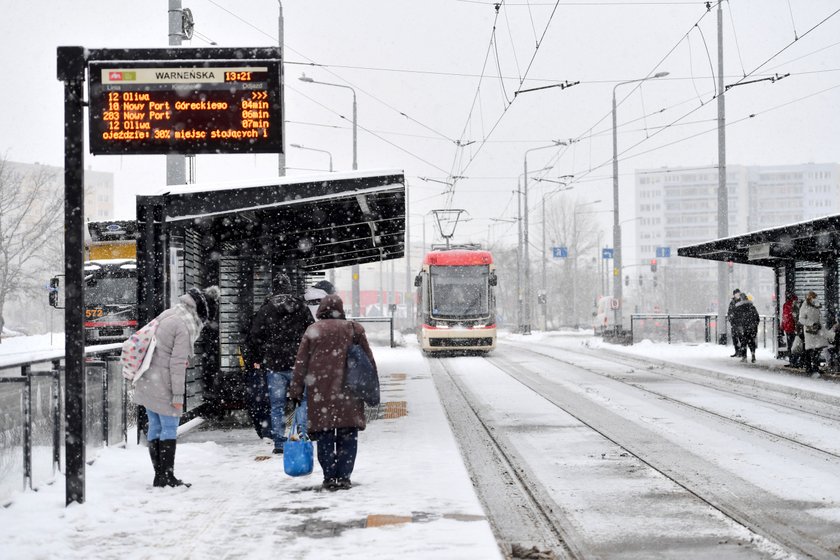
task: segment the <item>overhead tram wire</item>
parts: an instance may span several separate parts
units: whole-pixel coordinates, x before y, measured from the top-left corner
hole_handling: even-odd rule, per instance
[[[727,89],[743,83],[744,81],[786,50],[796,42],[800,40],[840,12],[840,8],[816,24],[807,31],[800,37],[796,39],[778,51],[750,72],[746,73],[743,77],[733,84],[727,86]],[[695,112],[704,107],[710,102],[717,98],[715,96],[704,102],[701,99],[701,104],[680,117],[664,126],[649,136],[633,145],[624,149],[619,155],[623,156],[635,148],[642,143],[648,141],[662,132],[671,128]],[[612,159],[592,167],[586,171],[580,173],[580,178],[584,177],[593,171],[611,163]],[[582,135],[577,136],[580,138],[591,132],[595,127],[609,115],[602,117],[602,118]],[[654,72],[664,60],[676,49],[676,44],[653,69]],[[702,19],[709,13],[708,9],[692,27],[697,26]],[[677,45],[689,34],[687,33],[680,40]],[[696,136],[692,134],[689,138]],[[654,149],[644,153],[647,153],[656,149]],[[632,90],[628,95],[632,94]]]
[[[446,170],[428,161],[416,154],[383,137],[379,134],[357,123],[357,127],[383,142],[410,156],[439,171],[446,173]],[[317,101],[300,91],[290,86],[286,85],[286,87],[326,110],[336,115],[342,119],[346,120],[348,118],[333,109]]]
[[[425,124],[415,119],[404,112],[396,108],[364,89],[347,80],[341,76],[330,70],[325,66],[317,64],[308,57],[290,46],[284,44],[284,47],[305,59],[310,61],[313,65],[324,69],[331,75],[361,92],[383,105],[396,112],[405,118],[447,140],[454,142],[453,139]],[[277,37],[263,30],[226,8],[220,5],[214,0],[205,0],[236,19],[260,33],[270,38],[276,43]]]
[[[503,110],[490,129],[483,137],[467,162],[465,166],[459,168],[457,173],[454,173],[454,167],[452,175],[466,175],[467,171],[472,163],[481,151],[488,139],[493,133],[509,110],[512,105],[513,101],[510,101]],[[559,4],[559,0],[555,4],[529,62],[522,76],[519,81],[519,89],[524,83],[540,49],[540,47],[551,24]],[[494,38],[499,11],[504,4],[504,0],[495,5],[496,13],[496,17],[493,24],[493,30],[491,34],[491,45],[493,36]],[[478,98],[482,81],[480,80],[474,100]],[[472,116],[474,105],[467,117],[468,124]],[[486,68],[486,58],[482,69]],[[455,184],[453,185],[452,190],[454,195]],[[462,139],[465,132],[462,132]]]

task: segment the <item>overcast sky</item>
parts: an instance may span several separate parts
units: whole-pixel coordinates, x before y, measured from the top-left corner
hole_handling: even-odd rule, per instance
[[[497,12],[491,2],[447,0],[284,0],[287,162],[289,176],[328,169],[326,154],[287,147],[294,143],[331,152],[336,171],[352,168],[351,97],[349,90],[301,82],[299,75],[351,86],[358,92],[359,169],[404,169],[409,184],[413,227],[419,232],[421,215],[435,208],[464,208],[473,218],[458,231],[460,239],[487,240],[490,218],[512,218],[516,212],[514,193],[526,150],[552,144],[554,140],[573,141],[568,148],[537,150],[528,155],[529,170],[552,167],[534,176],[574,175],[574,190],[567,194],[581,203],[601,199],[605,229],[611,221],[611,97],[615,84],[667,71],[667,77],[617,88],[622,217],[632,218],[632,172],[637,168],[716,165],[717,161],[716,107],[716,3],[709,12],[701,1],[505,1]],[[840,15],[837,0],[734,0],[724,3],[726,84],[791,73],[787,78],[737,86],[727,92],[727,161],[731,164],[791,164],[838,161],[837,108],[840,104]],[[55,52],[58,45],[94,47],[166,47],[168,1],[0,1],[0,76],[0,151],[16,161],[63,165],[63,91],[56,77]],[[195,38],[183,46],[273,46],[278,38],[278,1],[182,0],[195,17]],[[131,217],[134,193],[166,185],[164,156],[86,156],[86,165],[95,170],[114,172],[119,197],[118,217]],[[198,182],[267,177],[278,173],[276,156],[198,156]],[[536,229],[540,196],[556,184],[532,181],[529,186],[532,227]],[[577,82],[575,86],[514,94],[518,89]],[[496,225],[495,238],[516,227]]]

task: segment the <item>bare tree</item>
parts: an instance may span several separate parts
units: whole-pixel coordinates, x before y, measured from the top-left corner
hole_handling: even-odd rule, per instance
[[[31,172],[25,173],[11,163],[4,154],[0,159],[0,333],[5,323],[4,308],[13,297],[45,295],[44,284],[49,274],[48,267],[55,266],[57,241],[60,234],[63,199],[56,187],[56,177],[49,169],[39,166],[31,168]]]

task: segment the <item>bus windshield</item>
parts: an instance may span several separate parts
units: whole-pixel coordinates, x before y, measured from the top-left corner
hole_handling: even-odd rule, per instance
[[[489,266],[430,266],[431,286],[431,313],[433,317],[448,318],[470,318],[485,317],[489,315],[488,294],[488,284]]]
[[[136,297],[137,283],[136,278],[130,277],[122,277],[104,276],[106,277],[91,278],[86,282],[85,291],[85,301],[87,306],[108,305],[132,305],[136,304]]]

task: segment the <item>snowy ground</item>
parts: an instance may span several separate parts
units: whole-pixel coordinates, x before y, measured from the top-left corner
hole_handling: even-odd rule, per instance
[[[392,405],[393,418],[374,420],[362,434],[352,491],[331,493],[317,491],[321,480],[319,466],[310,477],[290,478],[283,473],[281,459],[249,429],[217,430],[196,429],[182,436],[178,449],[177,474],[194,485],[189,489],[153,489],[151,468],[145,446],[104,449],[87,469],[87,503],[64,508],[64,481],[60,476],[54,484],[20,495],[10,507],[0,511],[1,558],[313,558],[498,558],[500,553],[478,501],[436,394],[428,368],[410,337],[405,348],[375,348],[383,383],[383,401],[406,404],[404,417],[399,404]],[[630,347],[606,345],[589,333],[534,333],[531,337],[503,334],[505,342],[625,353],[702,368],[757,383],[766,382],[788,386],[792,392],[807,390],[840,399],[840,383],[792,373],[765,348],[758,349],[758,364],[743,364],[730,356],[732,347],[654,344],[645,341]],[[0,364],[7,350],[18,356],[43,343],[44,339],[27,347],[25,341],[0,347]]]
[[[352,490],[330,493],[318,491],[322,478],[318,465],[309,477],[291,478],[284,474],[281,457],[270,454],[271,447],[257,439],[252,429],[225,431],[193,430],[180,438],[175,474],[194,485],[188,489],[152,489],[152,472],[146,448],[130,443],[127,448],[104,449],[86,472],[87,503],[64,508],[64,478],[38,491],[21,494],[10,507],[0,511],[0,546],[3,559],[114,558],[366,558],[497,558],[501,555],[473,489],[438,399],[427,367],[416,348],[395,349],[375,348],[383,384],[383,401],[405,402],[407,414],[401,417],[399,404],[392,407],[395,418],[374,420],[361,435]]]

